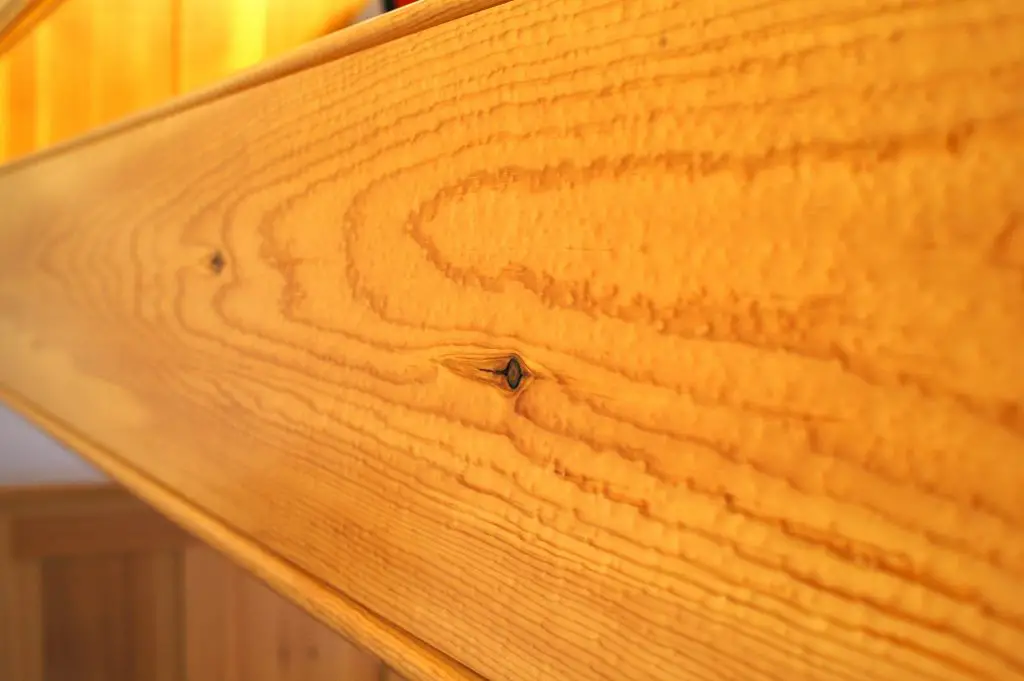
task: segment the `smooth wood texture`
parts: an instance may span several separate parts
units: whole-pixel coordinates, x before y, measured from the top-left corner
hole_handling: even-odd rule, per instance
[[[241,569],[207,547],[198,547],[186,551],[185,558],[187,630],[187,678],[191,681],[379,681],[388,674],[377,658],[344,641],[338,635]]]
[[[553,3],[520,0],[15,166],[0,174],[0,381],[5,399],[297,601],[386,656],[419,640],[492,679],[1013,679],[1024,673],[1024,445],[1024,294],[1021,178],[1024,174],[1024,7],[1016,2],[710,2]],[[470,676],[424,647],[398,665],[413,678]],[[530,375],[512,391],[497,373],[515,353]]]

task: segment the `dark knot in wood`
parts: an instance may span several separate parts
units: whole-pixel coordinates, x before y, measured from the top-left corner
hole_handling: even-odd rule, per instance
[[[517,357],[512,356],[501,373],[504,377],[509,388],[514,391],[518,389],[526,375],[526,373]]]
[[[220,250],[214,252],[209,261],[209,265],[214,274],[220,274],[225,266],[225,259]]]

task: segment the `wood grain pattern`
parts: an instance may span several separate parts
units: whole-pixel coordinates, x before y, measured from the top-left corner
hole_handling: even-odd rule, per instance
[[[939,1],[550,2],[519,0],[54,154],[0,171],[0,382],[4,397],[261,576],[378,652],[402,637],[365,617],[365,609],[490,679],[1014,679],[1024,673],[1024,443],[1024,236],[1020,228],[1024,202],[1024,7],[1011,0]],[[398,670],[421,680],[442,659],[424,653]],[[514,355],[528,374],[513,390],[506,367]]]

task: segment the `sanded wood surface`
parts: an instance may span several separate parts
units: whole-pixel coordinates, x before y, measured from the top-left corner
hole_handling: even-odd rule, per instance
[[[1024,192],[1024,6],[1013,0],[890,2],[788,0],[603,2],[519,0],[0,171],[0,387],[3,397],[190,528],[388,660],[403,646],[423,645],[396,666],[410,678],[577,679],[1015,679],[1024,676]]]

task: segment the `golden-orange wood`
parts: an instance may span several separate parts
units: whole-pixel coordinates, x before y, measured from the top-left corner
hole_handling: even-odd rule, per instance
[[[347,24],[364,5],[364,0],[306,0],[286,3],[281,0],[47,0],[31,3],[23,18],[0,38],[0,162],[44,148],[224,78],[245,67],[286,52],[323,34],[330,27]]]
[[[519,0],[147,120],[0,170],[0,390],[5,399],[298,602],[387,657],[409,650],[398,670],[413,678],[576,679],[1016,679],[1024,673],[1024,352],[1024,193],[1024,7],[1016,2],[713,1],[604,3]],[[514,357],[528,373],[520,383],[500,373]]]

